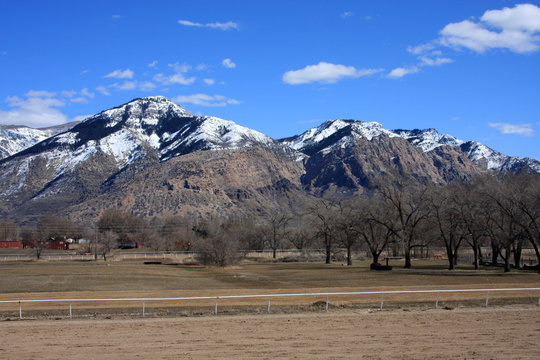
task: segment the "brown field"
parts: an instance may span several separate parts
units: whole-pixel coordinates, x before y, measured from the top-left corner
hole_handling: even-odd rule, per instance
[[[204,359],[221,358],[270,359],[275,358],[306,359],[459,358],[500,359],[537,358],[540,351],[540,310],[537,306],[540,290],[518,293],[490,293],[489,308],[484,308],[486,292],[440,294],[438,309],[434,309],[436,294],[404,294],[384,296],[384,311],[379,311],[380,295],[333,296],[329,298],[329,312],[324,312],[326,296],[271,298],[271,314],[267,314],[267,299],[219,299],[219,316],[213,316],[215,300],[194,301],[146,301],[146,317],[142,318],[141,302],[73,302],[73,319],[68,319],[68,303],[23,303],[23,321],[18,320],[18,304],[0,304],[0,359],[62,358],[169,358]],[[242,265],[223,268],[203,267],[163,260],[161,264],[144,264],[144,260],[104,261],[0,261],[0,300],[37,299],[54,299],[219,296],[223,295],[434,289],[540,287],[540,276],[533,272],[512,271],[506,274],[499,268],[474,271],[467,265],[449,273],[443,260],[414,261],[412,269],[401,269],[396,259],[392,272],[369,272],[368,262],[357,261],[351,268],[339,263],[328,265],[320,263],[275,263],[248,258]]]
[[[327,313],[314,313],[191,317],[71,320],[5,321],[0,323],[2,338],[0,345],[0,358],[8,359],[215,359],[537,359],[540,352],[540,311],[535,305],[447,310],[378,311],[354,310],[334,310]]]

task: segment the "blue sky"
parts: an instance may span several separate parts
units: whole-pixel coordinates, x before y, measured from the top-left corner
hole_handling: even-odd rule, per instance
[[[522,2],[489,0],[385,1],[93,1],[24,1],[0,0],[0,124],[24,124],[35,127],[54,125],[96,113],[142,96],[164,95],[196,114],[223,117],[277,138],[298,134],[329,119],[350,119],[380,122],[387,129],[435,128],[464,140],[477,140],[503,153],[540,159],[540,1]]]

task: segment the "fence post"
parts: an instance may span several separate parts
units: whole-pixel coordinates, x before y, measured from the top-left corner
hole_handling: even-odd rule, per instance
[[[384,309],[383,308],[384,296],[384,292],[382,292],[381,295],[380,310]]]
[[[142,304],[142,316],[145,317],[145,302],[143,299]]]
[[[440,292],[437,292],[437,296],[435,305],[435,309],[439,308],[438,307]]]
[[[327,294],[326,299],[326,304],[325,309],[326,313],[328,311],[329,303],[329,297]]]
[[[219,314],[218,313],[218,301],[219,297],[217,296],[216,295],[215,304],[215,315]]]
[[[271,309],[271,297],[268,297],[268,303],[267,312],[270,313]]]
[[[72,318],[72,302],[70,302],[69,305],[69,316],[71,320]]]
[[[488,307],[489,297],[489,289],[487,292],[485,304],[485,307]]]
[[[19,303],[19,319],[22,319],[22,304],[20,300]]]

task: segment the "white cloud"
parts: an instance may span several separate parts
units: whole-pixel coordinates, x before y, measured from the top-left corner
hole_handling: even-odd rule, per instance
[[[236,66],[237,65],[233,62],[232,62],[230,58],[227,58],[223,60],[222,63],[223,66],[230,69],[231,68],[235,68]]]
[[[488,125],[498,130],[503,134],[515,134],[523,136],[534,136],[534,131],[531,124],[523,124],[519,125],[504,123],[489,123]]]
[[[168,76],[165,75],[161,73],[154,75],[154,80],[164,85],[179,84],[185,85],[189,85],[193,83],[196,79],[196,77],[185,78],[183,74],[179,73]]]
[[[216,82],[215,81],[214,79],[206,78],[202,80],[204,81],[203,82],[207,85],[212,85]]]
[[[156,60],[154,61],[149,64],[148,63],[148,67],[153,68],[158,64],[158,61]]]
[[[88,103],[88,99],[84,97],[74,97],[76,98],[72,98],[69,100],[73,103]]]
[[[168,64],[168,67],[173,68],[175,72],[184,73],[188,72],[192,68],[190,65],[184,64],[179,64],[178,62],[173,64]]]
[[[53,97],[54,93],[46,91],[35,91],[31,90],[25,95],[26,99],[22,99],[16,96],[5,99],[13,109],[8,111],[0,111],[0,123],[12,125],[25,125],[33,127],[44,127],[67,123],[68,117],[61,112],[57,108],[65,105],[64,102]]]
[[[116,14],[112,15],[112,18],[115,19],[119,19],[123,18],[123,16],[118,14]]]
[[[95,94],[94,93],[89,91],[87,88],[83,88],[80,93],[83,96],[90,98],[94,98],[95,96]]]
[[[70,98],[76,95],[77,93],[77,91],[73,90],[65,90],[61,92],[61,95],[65,97]]]
[[[161,73],[156,74],[153,79],[163,85],[170,85],[174,84],[189,85],[194,83],[197,77],[191,77],[187,78],[183,75],[191,69],[191,65],[175,63],[173,64],[168,64],[168,67],[174,69],[175,73],[171,75],[165,75]]]
[[[343,13],[342,12],[341,17],[346,18],[354,16],[354,13],[351,11],[347,11]]]
[[[513,8],[508,8],[506,7],[501,10],[489,10],[485,12],[481,19],[483,21],[493,26],[508,30],[509,29],[518,30],[522,30],[530,32],[536,32],[540,31],[540,8],[531,4],[521,4],[516,6]]]
[[[424,56],[419,57],[419,58],[421,62],[418,66],[440,66],[440,65],[453,62],[453,60],[449,58],[439,57],[432,58],[430,57]]]
[[[173,101],[180,104],[187,103],[204,106],[210,106],[214,107],[219,106],[233,105],[240,104],[240,101],[233,99],[220,95],[194,94],[190,95],[181,95],[174,98],[173,97]]]
[[[289,71],[284,74],[282,78],[283,82],[292,85],[303,84],[316,82],[323,83],[335,83],[344,78],[356,78],[373,74],[382,71],[381,69],[356,69],[355,67],[329,63],[325,62],[320,62],[315,65],[308,65],[302,69]]]
[[[135,81],[126,81],[122,83],[115,83],[109,86],[112,88],[119,90],[133,90],[137,89],[137,82]]]
[[[96,91],[97,91],[103,95],[108,96],[112,94],[107,90],[108,89],[104,86],[98,86],[97,88],[96,86]]]
[[[400,78],[406,75],[416,73],[420,71],[420,69],[416,66],[406,68],[402,67],[395,68],[386,76],[389,78],[395,79]]]
[[[230,21],[223,23],[218,22],[212,23],[206,23],[206,24],[194,22],[187,20],[178,20],[178,23],[185,26],[194,27],[206,27],[214,29],[224,30],[238,29],[238,24],[234,22]]]
[[[511,8],[506,7],[501,10],[487,10],[477,23],[470,20],[466,20],[456,23],[451,23],[445,26],[440,32],[441,36],[439,42],[445,46],[455,48],[466,48],[481,53],[491,49],[506,49],[518,53],[527,53],[540,51],[540,8],[531,4],[521,4]]]
[[[139,89],[143,91],[147,91],[155,89],[157,87],[154,83],[147,81],[145,82],[140,82],[139,85]]]
[[[132,79],[134,75],[134,73],[133,71],[129,69],[123,70],[118,69],[104,76],[104,78],[126,79]]]
[[[33,90],[29,90],[25,95],[26,97],[31,98],[39,97],[50,98],[56,96],[56,92],[52,92],[43,90],[37,90],[39,91]]]

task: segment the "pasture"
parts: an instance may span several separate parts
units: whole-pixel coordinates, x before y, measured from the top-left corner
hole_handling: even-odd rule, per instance
[[[540,276],[533,272],[515,271],[506,274],[499,268],[489,268],[476,271],[466,264],[453,271],[446,270],[444,260],[416,260],[413,269],[401,269],[399,260],[394,260],[394,270],[387,272],[369,271],[369,261],[358,261],[352,266],[346,266],[342,263],[324,264],[320,262],[272,262],[267,259],[249,258],[239,265],[221,268],[193,265],[188,259],[180,262],[165,258],[159,263],[149,263],[143,259],[111,261],[22,261],[0,262],[0,300],[56,299],[163,298],[260,294],[408,290],[481,289],[495,288],[540,287]],[[166,316],[205,315],[214,313],[214,300],[209,300],[195,301],[173,301],[147,302],[144,306],[147,315]],[[137,316],[141,311],[141,303],[129,302],[78,302],[73,304],[74,317],[103,316],[129,314]],[[326,297],[311,297],[272,298],[272,312],[286,312],[321,311]],[[224,299],[219,301],[219,313],[226,314],[259,313],[267,312],[267,299]],[[395,294],[385,296],[384,303],[386,309],[423,307],[432,308],[436,299],[434,294]],[[350,296],[342,295],[328,298],[330,309],[357,308],[377,308],[381,298],[377,295]],[[441,307],[478,306],[484,305],[486,293],[452,293],[440,295],[439,303]],[[66,303],[24,303],[24,313],[26,317],[66,317]],[[532,292],[492,294],[489,301],[490,305],[515,304],[537,304],[540,294],[537,290]],[[0,304],[0,316],[6,318],[18,316],[18,304]]]

